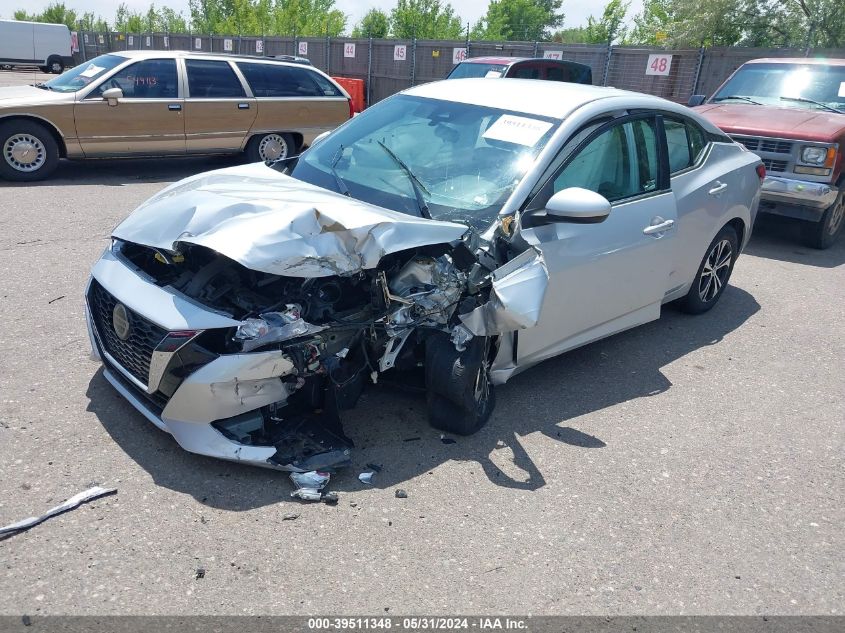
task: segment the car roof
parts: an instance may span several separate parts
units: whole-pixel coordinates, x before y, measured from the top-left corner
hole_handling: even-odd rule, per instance
[[[640,100],[646,99],[656,108],[677,110],[677,105],[662,98],[612,88],[564,82],[540,81],[529,79],[508,79],[507,89],[502,90],[502,82],[482,78],[452,79],[424,84],[405,90],[402,94],[491,107],[553,118],[564,118],[579,106],[593,101],[615,97],[636,97]]]
[[[802,57],[800,58],[762,58],[750,60],[745,64],[770,63],[795,64],[828,65],[845,66],[845,59],[841,58],[808,58]]]
[[[236,54],[199,51],[163,50],[127,50],[105,53],[121,56],[132,59],[141,59],[171,57],[175,58],[196,57],[203,57],[247,61],[262,61],[270,63],[292,65],[299,67],[307,66],[303,62],[297,61],[279,59],[269,56],[236,55]]]
[[[465,59],[462,63],[495,64],[508,65],[508,66],[523,62],[540,62],[556,64],[577,64],[583,66],[587,65],[569,60],[550,59],[537,57],[515,57],[493,56],[484,56],[480,57],[474,57]]]

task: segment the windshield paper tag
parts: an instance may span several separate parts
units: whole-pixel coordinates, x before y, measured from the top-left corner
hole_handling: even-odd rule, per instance
[[[83,77],[91,78],[95,76],[105,69],[101,67],[91,64],[79,75]]]
[[[502,75],[501,71],[491,70],[485,74],[485,78],[500,78]]]
[[[841,82],[839,88],[838,93],[838,97],[845,97],[845,82]]]
[[[484,139],[498,140],[522,145],[530,147],[534,146],[547,131],[552,127],[552,123],[513,115],[503,115],[482,134]]]

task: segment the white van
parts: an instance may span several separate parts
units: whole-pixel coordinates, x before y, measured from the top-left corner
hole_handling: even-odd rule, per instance
[[[8,20],[0,20],[0,65],[38,65],[43,72],[62,73],[66,67],[73,65],[71,49],[71,35],[67,25]]]

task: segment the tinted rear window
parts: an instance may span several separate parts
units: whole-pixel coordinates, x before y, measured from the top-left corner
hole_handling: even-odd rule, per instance
[[[592,74],[590,68],[577,64],[567,64],[555,64],[549,67],[547,71],[547,79],[553,81],[558,81],[588,84],[592,84]]]
[[[242,84],[227,61],[186,59],[186,65],[190,97],[197,98],[241,98],[245,96]]]
[[[339,90],[329,81],[324,77],[308,69],[277,64],[272,64],[237,62],[238,67],[246,78],[255,97],[310,97],[341,96]]]
[[[468,62],[462,62],[455,67],[447,78],[481,78],[485,77],[490,73],[493,77],[495,72],[500,76],[506,70],[507,66],[503,64],[475,63]]]

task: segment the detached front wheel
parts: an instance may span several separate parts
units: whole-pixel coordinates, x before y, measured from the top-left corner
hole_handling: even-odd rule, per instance
[[[476,432],[486,424],[495,406],[495,390],[490,378],[490,368],[493,352],[492,338],[486,337],[474,337],[460,353],[447,336],[436,335],[430,338],[426,345],[426,377],[428,416],[430,423],[434,428],[460,435],[469,435]]]

